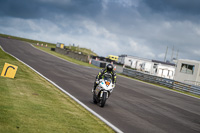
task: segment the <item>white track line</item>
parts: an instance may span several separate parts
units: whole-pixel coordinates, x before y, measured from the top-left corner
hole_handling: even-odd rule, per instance
[[[0,46],[1,49],[6,53],[15,58],[19,61],[21,62],[30,68],[42,77],[52,84],[59,89],[64,93],[70,97],[83,107],[97,117],[105,123],[110,127],[116,132],[119,133],[123,133],[122,131],[109,122],[104,118],[88,107],[83,103],[77,99],[69,93],[63,89],[55,83],[40,73],[30,66],[19,59],[13,55],[7,52]]]

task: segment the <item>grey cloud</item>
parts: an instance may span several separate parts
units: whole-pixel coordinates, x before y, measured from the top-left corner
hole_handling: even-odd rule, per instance
[[[155,11],[162,12],[176,12],[190,14],[194,15],[199,14],[200,10],[200,1],[198,0],[155,0],[151,1],[147,0],[143,0],[143,2],[147,4],[149,7]]]
[[[42,17],[43,13],[42,15],[41,9],[41,5],[35,1],[29,1],[23,0],[21,1],[17,0],[13,1],[11,0],[7,0],[5,1],[1,1],[0,7],[1,11],[1,16],[13,17],[20,18],[35,18]]]
[[[200,5],[197,0],[135,0],[29,0],[0,0],[0,30],[5,32],[5,33],[19,36],[22,35],[25,37],[36,39],[48,39],[46,41],[52,41],[54,42],[61,41],[67,44],[70,43],[76,43],[81,46],[86,47],[90,47],[100,55],[106,56],[111,53],[116,55],[123,54],[127,54],[141,57],[158,59],[162,60],[162,56],[165,52],[167,45],[169,49],[168,58],[170,57],[172,47],[174,46],[175,51],[180,50],[179,54],[181,58],[198,59],[200,58],[200,54],[193,54],[197,53],[200,33],[199,17],[200,8],[197,7]],[[110,49],[106,46],[116,46],[114,49]],[[99,50],[99,46],[105,46],[103,49]]]
[[[169,19],[176,20],[194,20],[199,22],[200,20],[200,1],[198,0],[152,0],[143,0],[141,4],[141,6],[146,6],[151,10],[147,10],[152,12],[150,13],[155,13],[163,15]],[[143,9],[139,10],[142,11],[142,10]]]
[[[59,0],[54,1],[42,0],[13,0],[6,0],[2,1],[1,0],[0,8],[1,10],[0,15],[3,16],[7,16],[19,18],[29,19],[33,19],[44,18],[49,19],[53,18],[54,19],[56,15],[63,15],[67,17],[68,16],[79,15],[79,14],[91,17],[94,17],[100,11],[102,7],[99,0],[95,1],[91,0],[73,0],[69,1]]]

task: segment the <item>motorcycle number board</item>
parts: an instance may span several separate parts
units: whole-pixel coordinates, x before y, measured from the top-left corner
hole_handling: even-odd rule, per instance
[[[3,70],[1,74],[2,77],[14,78],[18,68],[19,67],[11,64],[5,63]]]

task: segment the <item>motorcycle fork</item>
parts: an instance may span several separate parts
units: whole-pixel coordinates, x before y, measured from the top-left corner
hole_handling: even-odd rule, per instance
[[[100,96],[101,99],[103,97],[103,93],[106,92],[106,98],[108,98],[108,92],[106,91],[101,91]]]
[[[102,98],[104,91],[101,91],[100,96],[100,98]]]

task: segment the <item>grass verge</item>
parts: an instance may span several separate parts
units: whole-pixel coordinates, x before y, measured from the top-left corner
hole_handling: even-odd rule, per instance
[[[55,133],[64,132],[76,133],[83,132],[96,132],[94,131],[103,132],[115,132],[100,120],[86,110],[51,84],[34,72],[29,68],[14,58],[10,56],[5,53],[0,49],[0,73],[2,70],[5,62],[18,66],[17,73],[15,79],[0,77],[0,133],[12,133],[21,132],[32,133],[36,132],[46,133],[57,132]]]
[[[63,55],[54,51],[51,51],[50,48],[43,47],[35,45],[32,45],[35,47],[43,51],[53,55],[61,58],[70,62],[80,65],[89,67],[96,68],[100,69],[100,68],[88,63],[74,59],[65,55]]]

